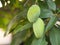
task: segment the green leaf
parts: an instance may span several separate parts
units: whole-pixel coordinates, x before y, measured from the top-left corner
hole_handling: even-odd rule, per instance
[[[35,23],[33,23],[33,31],[36,37],[37,38],[41,38],[43,36],[44,30],[45,25],[42,19],[40,18],[39,17]]]
[[[48,9],[48,7],[47,3],[46,3],[43,1],[38,0],[39,3],[38,3],[41,9]]]
[[[28,20],[31,22],[35,22],[38,18],[40,14],[40,7],[39,6],[35,4],[36,5],[32,5],[29,9],[27,15]]]
[[[9,34],[9,32],[10,32],[12,27],[14,27],[12,26],[17,24],[15,23],[18,23],[22,18],[26,18],[27,9],[26,9],[20,13],[13,18],[8,25],[7,29],[5,33],[5,35]]]
[[[56,5],[53,0],[46,0],[47,3],[49,8],[50,9],[54,11],[56,11]]]
[[[13,32],[13,34],[15,34],[21,31],[28,29],[32,27],[32,24],[30,23],[28,23],[24,25],[19,27],[19,25]]]
[[[14,35],[12,40],[11,45],[19,45],[25,40],[29,37],[30,33],[29,29],[28,31],[26,30],[19,32],[18,33]]]
[[[47,45],[47,43],[45,39],[45,38],[36,39],[36,37],[32,42],[32,44],[30,45]]]
[[[46,32],[52,28],[56,22],[57,21],[57,17],[56,16],[52,16],[50,19],[50,20],[47,25],[45,31],[46,29]]]
[[[25,41],[24,45],[31,45],[32,42],[35,36],[33,34]]]
[[[51,10],[47,9],[44,9],[44,7],[41,11],[40,19],[41,18],[50,18],[53,14]]]
[[[58,28],[54,27],[53,27],[50,32],[49,37],[50,35],[50,41],[52,45],[60,45],[60,30]]]

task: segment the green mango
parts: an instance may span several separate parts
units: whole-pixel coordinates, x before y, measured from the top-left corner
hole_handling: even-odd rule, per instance
[[[36,37],[37,38],[41,38],[43,36],[44,30],[45,25],[42,19],[40,18],[39,17],[35,23],[33,23],[33,31]]]
[[[35,22],[38,18],[40,14],[40,7],[39,6],[35,4],[36,5],[32,5],[29,9],[27,15],[27,19],[28,17],[29,22]]]

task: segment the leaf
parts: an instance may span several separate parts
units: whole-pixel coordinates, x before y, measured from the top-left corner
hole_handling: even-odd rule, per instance
[[[33,31],[36,37],[37,38],[41,38],[43,36],[44,30],[44,25],[45,25],[42,19],[40,18],[39,17],[35,23],[33,23]]]
[[[13,32],[13,34],[15,34],[21,31],[28,29],[32,27],[32,24],[30,23],[28,23],[24,25],[19,27],[20,28],[16,28]]]
[[[32,42],[32,44],[30,45],[47,45],[47,43],[45,39],[45,38],[36,39],[36,37]]]
[[[13,18],[8,25],[7,29],[4,35],[10,34],[8,33],[10,32],[12,27],[14,26],[12,25],[16,25],[16,23],[18,23],[22,18],[26,18],[27,9],[26,9],[20,13]]]
[[[10,45],[19,45],[25,40],[29,37],[30,33],[28,29],[28,31],[26,30],[19,32],[13,36],[13,37],[12,41]]]
[[[58,28],[54,27],[53,27],[50,32],[49,37],[50,35],[50,41],[52,45],[60,45],[60,30]]]
[[[47,9],[44,9],[44,7],[41,11],[40,19],[41,18],[50,18],[53,14],[51,10]]]
[[[56,5],[53,0],[46,0],[47,3],[49,8],[50,9],[54,11],[56,11]]]
[[[48,9],[48,7],[47,3],[46,3],[43,1],[38,0],[39,3],[38,3],[41,9]]]
[[[35,22],[38,18],[40,14],[40,7],[37,5],[32,5],[29,9],[27,15],[27,19],[28,17],[29,22]]]
[[[31,45],[32,42],[34,38],[34,37],[33,33],[25,42],[24,45]]]
[[[45,31],[46,29],[46,32],[52,28],[56,22],[57,21],[57,17],[56,16],[52,16],[50,19],[50,20],[47,25]]]

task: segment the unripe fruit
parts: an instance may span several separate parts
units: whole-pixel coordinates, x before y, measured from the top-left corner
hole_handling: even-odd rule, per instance
[[[40,14],[40,7],[37,5],[32,5],[29,9],[27,15],[28,20],[31,22],[33,22],[37,20]]]
[[[36,37],[37,38],[41,38],[44,32],[44,23],[42,19],[40,18],[39,17],[35,23],[33,23],[33,30]]]

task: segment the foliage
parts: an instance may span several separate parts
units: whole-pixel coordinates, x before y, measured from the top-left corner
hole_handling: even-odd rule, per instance
[[[60,16],[59,12],[60,14],[60,6],[58,2],[60,2],[59,0],[54,1],[50,0],[42,0],[44,1],[38,0],[21,0],[23,1],[15,0],[0,0],[3,6],[3,7],[0,8],[0,27],[5,29],[5,31],[6,31],[4,36],[9,35],[7,34],[12,33],[13,34],[13,38],[11,44],[9,45],[60,45],[60,41],[59,37],[60,39],[59,33],[60,35],[60,30],[58,25],[56,28],[56,20],[57,22],[60,17],[59,14]],[[38,7],[33,7],[33,5],[36,5]],[[10,1],[10,3],[7,2]],[[7,5],[4,4],[7,3]],[[32,6],[32,10],[31,8]],[[39,22],[38,20],[39,18]]]

